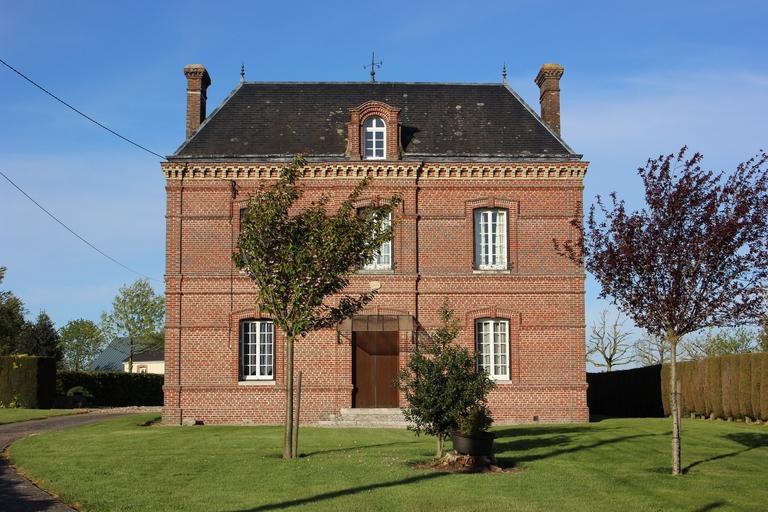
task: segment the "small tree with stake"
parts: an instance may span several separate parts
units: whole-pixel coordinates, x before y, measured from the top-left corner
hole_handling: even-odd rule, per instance
[[[599,198],[589,213],[586,230],[582,239],[562,246],[570,257],[580,261],[583,254],[586,269],[593,274],[602,287],[601,297],[608,297],[640,327],[666,341],[670,359],[670,404],[672,420],[672,473],[681,474],[680,407],[676,367],[676,356],[680,339],[685,335],[705,328],[726,326],[758,321],[766,312],[768,278],[768,156],[763,152],[741,164],[730,174],[702,170],[700,166],[702,156],[697,153],[687,159],[685,146],[678,154],[651,159],[638,171],[644,185],[646,206],[635,211],[628,211],[624,203],[612,193],[610,206]],[[574,224],[579,229],[582,223],[575,219]]]
[[[384,221],[400,200],[394,197],[367,208],[358,216],[354,204],[371,181],[367,178],[360,182],[332,216],[326,209],[328,198],[323,197],[302,210],[296,205],[303,194],[297,183],[303,173],[304,159],[296,156],[291,164],[281,171],[278,181],[272,186],[262,188],[250,198],[242,223],[237,252],[233,256],[236,266],[246,272],[258,287],[257,303],[262,311],[270,315],[285,337],[284,353],[285,397],[285,421],[283,458],[297,457],[298,423],[294,406],[294,345],[296,340],[314,330],[331,327],[360,310],[374,298],[375,290],[356,295],[341,294],[349,283],[349,276],[373,258],[383,243],[392,239],[392,230]]]
[[[397,383],[399,389],[404,392],[408,406],[402,410],[411,430],[437,437],[436,458],[444,456],[444,441],[458,426],[458,419],[475,411],[486,413],[486,396],[494,386],[486,372],[478,370],[474,359],[467,349],[450,345],[458,334],[459,328],[446,298],[440,312],[442,325],[430,334],[429,339],[418,345],[406,366],[399,373]]]

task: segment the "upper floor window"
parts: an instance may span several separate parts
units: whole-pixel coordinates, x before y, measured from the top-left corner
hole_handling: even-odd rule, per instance
[[[245,320],[240,323],[240,370],[241,378],[245,380],[269,380],[274,379],[274,325],[272,321],[260,320]]]
[[[371,261],[364,266],[364,270],[390,270],[392,267],[392,239],[382,244],[378,252]],[[390,211],[382,221],[383,229],[391,229],[391,224],[392,216]]]
[[[509,380],[509,321],[498,319],[481,319],[476,321],[476,351],[478,368],[487,372],[491,379],[504,380]]]
[[[363,124],[363,142],[364,158],[367,160],[385,159],[386,137],[386,125],[381,117],[372,116],[366,119]]]
[[[476,209],[474,213],[475,255],[475,268],[482,270],[507,270],[507,211],[502,209]]]

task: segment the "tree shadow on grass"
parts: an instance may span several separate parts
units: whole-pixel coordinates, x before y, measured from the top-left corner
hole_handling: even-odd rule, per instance
[[[572,446],[566,446],[574,442],[574,437],[563,435],[531,440],[526,439],[505,443],[498,443],[498,453],[504,451],[519,451],[524,452],[517,456],[497,456],[498,461],[502,467],[515,467],[518,463],[534,461],[595,448],[601,446],[624,442],[629,440],[650,437],[667,436],[671,433],[650,433],[646,434],[637,434],[621,436],[599,440],[591,443]],[[523,453],[528,450],[550,446],[557,448],[541,453]]]
[[[718,502],[713,502],[705,505],[692,511],[693,512],[708,512],[722,507],[728,505],[728,503],[723,501],[716,501]]]
[[[255,512],[286,509],[292,507],[304,505],[341,497],[354,495],[365,492],[380,489],[412,484],[445,476],[450,473],[429,473],[393,481],[369,484],[325,493],[298,499],[290,500],[258,506],[250,509],[243,509],[231,512]]]
[[[415,440],[413,441],[400,441],[385,443],[362,445],[355,445],[325,450],[319,450],[300,454],[300,457],[307,457],[315,455],[327,454],[331,453],[346,452],[371,448],[376,448],[400,445],[405,445],[417,443],[420,441]]]
[[[764,447],[768,447],[768,434],[762,433],[742,432],[731,433],[721,436],[735,442],[743,446],[743,448],[714,456],[691,463],[683,469],[683,473],[687,473],[693,468],[701,464],[736,456],[754,449]]]

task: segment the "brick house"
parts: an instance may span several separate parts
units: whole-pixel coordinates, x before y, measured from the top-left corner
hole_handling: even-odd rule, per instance
[[[438,311],[446,296],[463,326],[458,342],[478,352],[479,363],[498,383],[489,400],[496,422],[587,421],[584,345],[584,269],[555,253],[552,240],[575,236],[569,222],[581,204],[586,164],[560,137],[560,65],[545,64],[535,79],[540,88],[541,117],[506,84],[388,83],[283,83],[241,82],[216,110],[206,116],[206,91],[211,81],[203,65],[187,65],[186,142],[161,166],[166,179],[167,201],[165,392],[164,421],[174,425],[189,417],[209,423],[280,423],[284,416],[283,336],[256,304],[253,283],[233,266],[231,255],[236,246],[241,208],[260,183],[272,181],[294,153],[304,152],[309,160],[303,182],[306,202],[323,193],[338,203],[365,174],[374,176],[369,196],[360,201],[360,207],[397,192],[404,199],[394,214],[394,240],[382,248],[379,257],[352,277],[351,291],[378,288],[380,293],[368,309],[332,328],[296,341],[296,370],[303,369],[302,422],[318,422],[349,408],[394,408],[403,403],[392,383],[396,370],[404,364],[421,334],[438,326]]]

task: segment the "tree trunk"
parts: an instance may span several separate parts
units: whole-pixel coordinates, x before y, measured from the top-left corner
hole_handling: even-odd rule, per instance
[[[672,418],[672,474],[677,475],[681,474],[681,447],[680,424],[680,409],[676,371],[676,357],[677,337],[673,335],[668,337],[670,349],[670,410]]]
[[[285,415],[284,436],[283,459],[289,459],[295,458],[292,449],[293,409],[293,379],[294,353],[294,337],[288,334],[285,339],[285,354],[286,358],[284,363],[286,388],[285,399]]]
[[[437,437],[436,456],[437,459],[441,459],[443,457],[444,453],[444,439],[442,435],[438,435]]]
[[[298,457],[298,437],[300,417],[301,396],[302,380],[302,371],[299,371],[297,375],[295,405],[295,417],[293,418],[292,433],[292,448],[293,458]]]
[[[129,374],[133,372],[133,368],[134,348],[134,342],[132,337],[129,337],[129,347],[128,368],[128,372]]]

